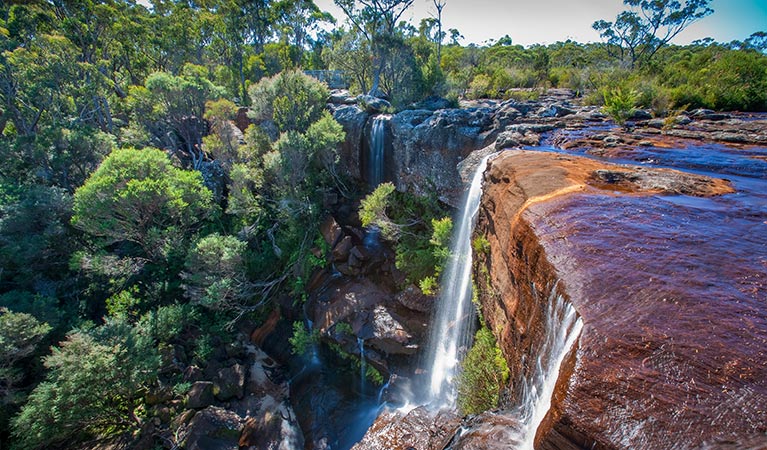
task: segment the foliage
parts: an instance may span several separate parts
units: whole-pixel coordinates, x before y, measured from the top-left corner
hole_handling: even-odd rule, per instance
[[[141,250],[141,256],[156,258],[168,252],[167,246],[171,244],[173,238],[194,228],[209,213],[212,206],[210,191],[202,185],[202,178],[198,172],[185,171],[174,167],[164,153],[155,149],[122,149],[112,153],[91,176],[84,185],[75,192],[72,223],[76,227],[94,236],[103,247],[122,242],[135,243]]]
[[[629,11],[601,29],[607,42],[582,44],[571,41],[523,47],[507,36],[486,45],[459,45],[459,30],[441,30],[441,1],[433,1],[438,14],[414,26],[406,21],[410,0],[365,1],[338,0],[349,11],[347,27],[320,30],[317,25],[333,20],[308,0],[271,1],[259,0],[153,1],[151,9],[136,1],[32,1],[0,2],[0,299],[3,342],[27,355],[3,366],[5,406],[0,413],[0,447],[79,446],[79,440],[138,430],[142,395],[153,382],[157,351],[187,340],[190,359],[203,366],[231,334],[224,329],[245,312],[258,314],[276,295],[289,294],[301,300],[313,270],[327,262],[311,254],[319,221],[333,206],[326,199],[344,197],[342,208],[357,200],[356,184],[339,171],[339,145],[344,139],[343,129],[326,109],[327,87],[301,74],[301,69],[342,69],[355,91],[385,95],[398,110],[433,94],[457,101],[488,96],[526,102],[551,87],[571,88],[585,100],[615,108],[620,120],[631,107],[651,108],[658,117],[688,108],[767,110],[767,61],[764,31],[727,44],[704,40],[683,46],[670,45],[674,33],[708,13],[708,1],[626,1]],[[366,199],[361,215],[367,224],[377,223],[396,250],[396,265],[411,282],[434,294],[447,253],[448,211],[432,196],[417,197],[385,185]],[[241,141],[232,121],[238,108],[252,103],[257,116]],[[41,380],[17,422],[17,442],[8,442],[8,419]],[[37,356],[49,342],[61,342],[43,368]],[[304,329],[296,334],[298,344],[318,338]],[[476,252],[486,251],[487,244],[479,238],[472,241]],[[215,200],[202,183],[216,188]],[[361,362],[349,354],[349,367]]]
[[[162,306],[149,312],[142,316],[136,325],[142,335],[151,337],[155,342],[162,343],[169,343],[179,336],[184,329],[199,320],[199,313],[192,305],[186,304],[171,304],[173,305]]]
[[[366,227],[375,226],[380,230],[383,237],[395,244],[395,263],[398,269],[406,273],[407,282],[418,283],[424,292],[433,293],[443,265],[449,254],[449,246],[453,220],[445,216],[445,208],[434,196],[418,196],[408,193],[396,192],[392,183],[383,183],[362,200],[359,212],[361,223]]]
[[[142,302],[141,298],[137,295],[139,291],[134,287],[119,292],[106,299],[106,305],[107,313],[112,317],[121,317],[127,319],[131,318],[134,319],[139,307]]]
[[[45,290],[44,294],[55,295],[57,289],[65,285],[67,274],[67,264],[72,248],[71,241],[73,237],[68,224],[71,216],[72,198],[64,189],[37,185],[24,190],[17,201],[0,207],[0,280],[3,286],[32,291]]]
[[[385,239],[392,240],[396,239],[398,232],[398,226],[387,216],[386,211],[389,206],[389,198],[395,190],[394,185],[389,182],[385,182],[376,187],[374,191],[363,199],[362,199],[359,213],[361,222],[364,227],[376,226],[380,231]]]
[[[438,291],[439,283],[437,276],[427,276],[419,281],[419,287],[423,293],[423,294],[432,296],[436,295]]]
[[[497,407],[499,402],[502,389],[506,387],[510,374],[506,361],[501,352],[490,329],[484,327],[476,332],[473,345],[461,364],[461,371],[458,382],[458,402],[459,408],[464,415],[477,414]]]
[[[316,345],[319,339],[319,335],[316,330],[309,331],[302,322],[298,321],[293,323],[293,333],[289,340],[291,347],[291,353],[295,355],[305,355],[312,347]]]
[[[123,321],[109,321],[101,327],[89,330],[79,330],[72,332],[60,346],[52,349],[52,354],[45,358],[45,365],[48,370],[46,380],[33,390],[27,403],[13,422],[13,432],[19,446],[25,448],[45,448],[72,440],[109,436],[121,432],[137,430],[140,425],[137,411],[145,391],[155,380],[159,361],[156,349],[151,345],[151,341]]]
[[[638,95],[635,91],[627,91],[619,87],[614,90],[604,92],[604,110],[618,125],[625,126],[626,122],[635,112],[635,106]]]
[[[204,156],[201,147],[203,137],[206,133],[205,108],[207,102],[218,99],[223,93],[222,89],[211,82],[207,77],[207,72],[204,67],[191,64],[185,64],[180,75],[163,72],[156,72],[146,78],[145,86],[132,87],[127,101],[134,121],[141,124],[152,133],[159,144],[172,149],[183,149],[191,159],[195,168],[199,167]]]
[[[621,59],[627,58],[632,69],[637,62],[648,63],[661,47],[665,45],[691,24],[713,12],[709,6],[710,0],[624,0],[624,4],[632,9],[619,13],[614,22],[609,22],[602,20],[596,21],[592,26],[608,44],[619,48]]]
[[[485,236],[481,235],[477,235],[472,241],[472,248],[474,252],[481,255],[485,255],[489,254],[490,250],[490,244],[488,240]]]
[[[198,304],[215,309],[235,309],[241,307],[248,299],[248,293],[249,289],[245,274],[245,267],[243,258],[246,248],[246,243],[232,236],[224,236],[214,233],[199,240],[190,251],[185,264],[185,269],[181,276],[185,280],[184,288],[186,295],[193,304]]]
[[[44,337],[51,331],[51,327],[46,323],[38,321],[35,317],[29,314],[13,312],[5,308],[0,308],[0,407],[16,402],[17,384],[24,378],[24,373],[19,366],[19,363],[33,354]]]
[[[264,79],[250,88],[249,92],[252,103],[252,110],[249,114],[258,121],[273,121],[281,132],[296,131],[303,132],[307,130],[311,124],[320,119],[323,113],[326,100],[329,96],[329,92],[324,84],[298,71],[286,71],[272,77]]]
[[[391,64],[392,51],[395,47],[391,44],[396,41],[396,29],[400,18],[414,2],[414,0],[379,0],[375,1],[363,0],[334,0],[335,4],[341,9],[355,29],[365,38],[371,49],[372,75],[372,82],[369,95],[378,95],[383,71],[387,65]]]
[[[202,138],[203,146],[204,151],[223,164],[228,166],[238,155],[239,143],[238,136],[235,132],[235,126],[231,121],[235,116],[237,112],[237,106],[231,101],[224,99],[220,99],[215,101],[208,101],[205,106],[205,114],[204,118],[209,122],[212,133]]]

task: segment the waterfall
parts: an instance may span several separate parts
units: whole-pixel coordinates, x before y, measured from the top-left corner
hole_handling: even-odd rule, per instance
[[[459,361],[459,351],[466,348],[470,342],[473,330],[474,316],[471,301],[471,236],[475,222],[481,195],[482,178],[489,155],[478,164],[470,188],[463,201],[460,220],[454,228],[451,246],[451,255],[441,281],[440,293],[432,323],[427,349],[430,380],[427,402],[438,408],[455,408],[456,396],[455,376],[457,372]]]
[[[363,338],[358,337],[357,340],[360,356],[360,389],[361,395],[365,396],[366,374],[366,370],[367,370],[365,357],[364,342]]]
[[[583,323],[571,303],[556,293],[556,283],[552,288],[545,306],[545,321],[544,326],[545,334],[538,348],[532,348],[527,358],[534,359],[534,369],[530,376],[519,381],[522,391],[519,402],[518,409],[522,424],[519,450],[532,450],[537,429],[550,409],[552,398],[562,363],[567,353],[571,350],[583,327]]]
[[[373,120],[370,139],[368,165],[368,179],[370,186],[374,189],[380,184],[385,181],[385,152],[386,144],[385,140],[386,132],[386,125],[391,119],[391,115],[377,115]]]

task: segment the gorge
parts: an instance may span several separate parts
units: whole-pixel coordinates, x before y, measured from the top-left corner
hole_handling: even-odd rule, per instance
[[[574,448],[714,448],[750,445],[763,441],[767,392],[764,385],[765,313],[765,209],[764,184],[767,177],[764,148],[695,141],[682,126],[665,131],[654,127],[652,121],[639,121],[632,135],[611,134],[599,126],[600,118],[592,113],[594,127],[574,124],[573,116],[588,117],[589,112],[571,111],[558,120],[555,115],[505,127],[517,135],[516,149],[491,158],[483,177],[485,185],[475,234],[488,238],[489,252],[475,255],[473,272],[482,313],[495,335],[512,370],[510,392],[499,410],[461,421],[453,415],[416,408],[405,415],[384,411],[357,448],[386,448],[402,444],[420,448],[509,448],[509,442],[528,448]],[[734,119],[697,120],[696,128],[731,141],[736,132],[758,145],[764,137],[763,119]],[[546,390],[528,382],[541,367],[541,358],[558,367],[550,347],[555,340],[563,348],[561,367],[550,380],[550,395],[540,394],[542,406],[537,414],[519,408],[532,403],[529,394]],[[440,151],[476,166],[474,150],[497,137],[496,144],[505,138],[490,124],[485,132],[478,126],[469,132],[473,145],[447,144]],[[413,153],[419,134],[400,137],[396,134],[404,118],[392,117],[393,148],[413,166],[421,159],[438,168],[433,152]],[[399,170],[394,180],[412,188],[422,182],[413,172]],[[445,112],[415,112],[407,113],[434,126]],[[525,147],[519,140],[536,132],[543,147]],[[531,424],[534,431],[524,445],[517,431]],[[570,317],[559,337],[550,329]],[[697,327],[701,323],[717,324],[706,334]],[[486,116],[486,125],[498,121],[497,111]],[[741,129],[728,136],[719,130],[731,127]],[[490,145],[479,155],[495,151],[500,145]],[[483,115],[482,109],[459,114]],[[512,122],[526,115],[520,112]]]
[[[395,249],[373,230],[360,227],[357,206],[338,201],[320,227],[313,253],[320,263],[306,281],[307,298],[279,297],[277,310],[255,330],[246,321],[240,325],[246,342],[219,348],[204,370],[190,366],[183,375],[192,383],[180,417],[172,423],[186,449],[233,448],[391,449],[760,448],[765,442],[767,315],[767,271],[765,229],[767,225],[767,121],[764,116],[722,115],[701,111],[682,116],[670,128],[652,119],[635,119],[632,130],[614,129],[598,109],[571,104],[563,91],[538,101],[480,102],[458,109],[410,110],[384,117],[346,101],[330,106],[347,133],[341,156],[342,167],[369,190],[380,182],[391,182],[400,192],[437,193],[442,203],[457,206],[466,192],[472,204],[455,209],[454,267],[445,270],[443,279],[463,280],[452,287],[443,284],[440,299],[426,295],[397,268]],[[480,320],[493,334],[510,373],[497,407],[465,418],[455,408],[455,373]],[[306,337],[304,353],[290,347],[297,335]]]

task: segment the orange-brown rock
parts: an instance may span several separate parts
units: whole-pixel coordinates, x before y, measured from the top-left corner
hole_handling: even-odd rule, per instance
[[[268,335],[270,335],[275,329],[281,317],[280,310],[277,306],[270,314],[264,324],[252,331],[250,338],[251,342],[259,346],[261,346]]]
[[[718,442],[767,441],[767,263],[767,215],[759,187],[766,184],[763,179],[744,181],[754,192],[731,195],[734,186],[724,180],[672,170],[619,166],[579,157],[543,152],[510,151],[501,154],[489,163],[476,231],[490,242],[488,253],[476,255],[475,279],[484,316],[497,337],[511,368],[513,381],[533,370],[532,358],[524,353],[543,337],[542,303],[554,293],[569,299],[584,322],[583,332],[561,370],[551,409],[536,437],[536,448],[659,449],[696,448]],[[513,391],[511,404],[521,394]]]

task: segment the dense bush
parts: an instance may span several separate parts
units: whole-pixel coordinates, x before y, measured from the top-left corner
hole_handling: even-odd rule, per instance
[[[383,237],[393,243],[395,247],[396,267],[405,273],[407,282],[418,284],[426,294],[434,294],[443,265],[449,254],[449,247],[452,222],[447,213],[446,207],[437,200],[436,196],[417,196],[410,193],[397,192],[391,183],[383,183],[361,201],[360,216],[363,226],[376,226],[381,232]]]
[[[506,387],[510,374],[509,369],[490,329],[483,327],[476,333],[473,345],[461,364],[461,371],[458,381],[458,406],[464,415],[475,414],[498,407],[502,389]]]
[[[44,360],[48,371],[46,379],[32,391],[27,402],[13,422],[14,435],[17,440],[17,448],[31,449],[46,448],[65,443],[73,439],[80,440],[89,437],[102,437],[139,429],[141,421],[137,414],[147,388],[155,382],[159,361],[158,354],[150,339],[122,321],[114,321],[96,329],[75,331]]]

